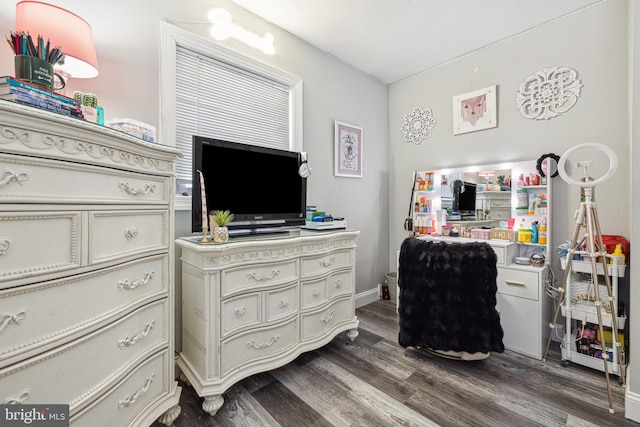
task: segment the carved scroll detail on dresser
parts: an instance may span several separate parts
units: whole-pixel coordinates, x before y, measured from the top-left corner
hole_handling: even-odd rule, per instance
[[[16,397],[10,397],[5,399],[3,403],[6,404],[23,404],[27,401],[30,396],[30,389],[26,388],[20,395]]]
[[[249,348],[261,349],[269,347],[275,343],[280,339],[279,335],[275,335],[269,340],[265,342],[259,343],[254,342],[256,341],[247,342],[246,346]]]
[[[131,282],[127,279],[117,282],[117,288],[123,290],[133,290],[145,285],[153,278],[155,273],[154,271],[149,271],[151,272],[146,273],[143,278]]]
[[[246,277],[251,278],[257,281],[263,281],[272,279],[280,273],[280,271],[278,270],[273,270],[272,272],[267,275],[261,275],[254,273],[248,273]]]
[[[155,325],[155,321],[152,321],[145,326],[144,330],[138,333],[131,338],[127,337],[118,341],[118,347],[121,348],[128,347],[135,344],[147,336],[151,331]]]
[[[9,314],[7,313],[0,315],[0,332],[6,328],[9,324],[14,323],[18,325],[26,318],[26,311],[21,311],[15,314]]]
[[[134,196],[142,196],[151,193],[155,192],[155,185],[151,184],[147,184],[142,187],[135,187],[127,182],[119,182],[118,185],[120,189],[124,191],[128,194]]]
[[[127,396],[123,399],[119,401],[118,405],[118,409],[121,410],[136,402],[149,388],[151,384],[155,377],[155,374],[152,375],[146,379],[144,386],[137,390],[131,397]]]
[[[0,238],[0,256],[3,255],[5,255],[9,248],[10,248],[11,242],[8,238]]]
[[[5,171],[0,178],[0,185],[8,185],[13,182],[15,182],[21,185],[29,179],[29,174],[25,172],[16,173],[9,171]]]

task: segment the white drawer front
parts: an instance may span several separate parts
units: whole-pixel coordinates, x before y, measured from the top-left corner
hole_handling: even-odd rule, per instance
[[[297,280],[297,260],[289,260],[283,262],[259,264],[234,268],[223,271],[221,275],[221,296],[225,297],[238,292],[248,289],[254,290],[265,287],[271,287],[288,283]]]
[[[253,294],[244,295],[226,300],[222,301],[221,306],[221,329],[223,337],[239,329],[254,325],[259,325],[261,322],[261,293],[251,293]]]
[[[347,298],[332,303],[324,309],[311,313],[305,313],[301,315],[301,326],[303,341],[315,338],[328,332],[341,323],[353,319],[353,314],[354,310],[352,307],[353,302],[352,299]]]
[[[138,255],[168,249],[169,217],[168,211],[156,210],[148,211],[121,211],[91,212],[90,221],[90,240],[89,244],[90,250],[89,259],[92,264],[123,258],[127,256]]]
[[[490,203],[491,209],[500,208],[505,208],[510,209],[511,207],[511,202],[510,198],[505,198],[507,199],[491,199]],[[491,211],[491,214],[493,214],[493,211]]]
[[[534,272],[517,270],[499,267],[497,279],[498,292],[505,295],[511,295],[538,301],[539,289],[539,275]]]
[[[323,304],[328,300],[327,291],[327,277],[314,280],[301,282],[302,302],[301,308],[303,309]]]
[[[125,203],[148,204],[168,204],[170,195],[168,178],[133,173],[104,168],[93,167],[67,162],[0,155],[0,174],[7,182],[0,186],[0,203],[18,203],[22,202],[33,203]]]
[[[335,251],[325,255],[315,256],[303,257],[301,263],[301,277],[303,278],[327,273],[337,269],[350,266],[352,264],[351,259],[351,250],[345,250],[343,251]]]
[[[510,218],[510,210],[508,209],[501,209],[503,208],[497,209],[495,208],[490,211],[490,215],[491,219],[501,220]]]
[[[169,373],[167,367],[173,363],[166,350],[149,359],[139,366],[131,374],[115,387],[81,412],[72,415],[70,425],[74,427],[108,427],[121,426],[126,427],[138,425],[133,422],[136,416],[144,412],[145,408],[156,401],[160,397],[169,393]]]
[[[344,271],[338,272],[331,275],[327,280],[327,290],[329,298],[333,298],[337,296],[344,295],[348,295],[352,294],[352,270],[346,270]]]
[[[88,328],[144,302],[167,293],[169,284],[168,263],[167,255],[143,259],[94,272],[46,282],[0,291],[0,315],[6,323],[0,324],[0,368],[10,363],[12,359],[26,352],[32,352],[42,346],[53,347],[76,337],[69,332],[74,330],[76,334],[84,333],[83,328]]]
[[[168,341],[168,300],[163,300],[149,305],[126,317],[94,333],[66,345],[11,366],[0,371],[0,401],[19,397],[28,391],[28,397],[24,403],[69,403],[72,410],[91,394],[100,392],[105,385],[116,376],[135,366],[141,356],[153,349],[165,346]]]
[[[283,352],[292,348],[299,343],[298,321],[296,317],[287,322],[276,326],[258,329],[237,335],[221,343],[221,361],[222,375],[226,375],[233,369],[241,366],[246,363],[258,363],[267,357]]]
[[[501,323],[504,333],[503,343],[507,349],[540,359],[543,356],[540,354],[542,346],[541,341],[546,341],[548,334],[541,340],[535,339],[541,336],[541,320],[539,317],[539,303],[530,299],[514,297],[509,295],[497,294],[497,302],[496,309],[500,313]],[[545,331],[551,331],[548,327]],[[508,322],[504,321],[508,318]]]
[[[294,285],[281,289],[274,290],[266,292],[266,321],[269,322],[288,316],[298,311],[299,304],[298,301],[298,287],[295,283]]]
[[[79,267],[81,263],[81,216],[79,212],[18,212],[0,214],[0,283],[13,279],[40,275]]]

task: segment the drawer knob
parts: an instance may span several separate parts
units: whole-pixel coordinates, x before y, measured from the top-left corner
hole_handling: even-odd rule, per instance
[[[341,280],[337,280],[336,282],[335,280],[335,287],[339,289],[343,286],[343,282]]]
[[[312,295],[317,298],[320,295],[320,291],[317,289],[315,289],[312,291]]]
[[[151,272],[146,273],[144,277],[135,281],[131,282],[127,279],[117,282],[117,288],[121,290],[133,290],[145,285],[152,279],[154,275],[154,271],[149,271]]]
[[[0,318],[0,331],[4,330],[10,323],[14,323],[19,325],[26,316],[26,311],[22,311],[15,314],[3,314]]]
[[[4,404],[24,404],[28,399],[30,395],[30,389],[26,388],[18,397],[14,398],[8,397],[10,398],[5,399]]]
[[[29,179],[29,175],[25,172],[19,173],[14,173],[10,171],[5,171],[3,175],[0,179],[0,185],[8,185],[13,182],[16,182],[21,185]]]
[[[255,341],[247,342],[246,346],[249,348],[262,349],[270,346],[277,342],[279,339],[279,335],[275,335],[277,336],[274,336],[269,340],[265,342],[261,343],[256,343]]]
[[[11,245],[11,241],[7,238],[4,238],[0,239],[0,256],[3,255],[5,255]]]
[[[126,228],[124,231],[124,235],[127,240],[131,240],[137,237],[139,234],[138,230],[134,227],[130,228]]]
[[[523,282],[511,280],[505,280],[505,283],[511,285],[521,286],[525,286],[527,285]]]
[[[142,387],[135,392],[131,397],[127,396],[123,399],[119,401],[118,405],[118,409],[121,410],[129,406],[137,401],[149,388],[151,384],[155,377],[155,374],[151,374],[151,377],[146,378],[145,383]]]
[[[279,270],[273,270],[272,272],[266,275],[262,275],[254,273],[248,273],[246,277],[251,278],[257,281],[264,281],[272,279],[276,276],[279,275]]]
[[[239,318],[240,317],[244,316],[246,313],[246,307],[242,307],[234,310],[235,316]]]
[[[286,308],[289,304],[288,300],[286,298],[281,300],[280,299],[279,306],[281,308]]]
[[[134,196],[143,196],[155,192],[155,185],[147,184],[142,187],[137,188],[132,186],[128,183],[124,182],[119,182],[118,185],[120,189],[124,191],[128,194]]]
[[[335,312],[335,310],[334,308],[328,316],[323,316],[321,319],[322,322],[326,324],[331,321],[334,316]]]
[[[128,347],[135,344],[147,336],[153,328],[155,324],[155,321],[152,321],[145,326],[144,330],[135,335],[130,339],[127,335],[125,338],[118,341],[117,346],[121,349],[125,347]]]
[[[335,257],[331,257],[328,261],[326,260],[321,260],[320,263],[323,267],[328,267],[334,264],[335,260]]]

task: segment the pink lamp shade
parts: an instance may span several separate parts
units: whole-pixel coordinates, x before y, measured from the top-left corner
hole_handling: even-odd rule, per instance
[[[34,38],[41,34],[45,40],[50,39],[50,47],[60,46],[65,56],[64,64],[57,64],[56,69],[63,75],[76,78],[93,78],[99,74],[97,57],[91,27],[86,21],[75,14],[59,7],[52,5],[35,1],[21,1],[16,4],[16,17],[15,30],[27,32]]]

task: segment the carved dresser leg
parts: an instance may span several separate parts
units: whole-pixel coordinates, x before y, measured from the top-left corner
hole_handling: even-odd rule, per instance
[[[346,334],[349,339],[353,342],[357,337],[359,334],[358,330],[356,328],[348,330]]]
[[[222,395],[216,395],[212,396],[205,396],[202,406],[203,410],[207,412],[213,417],[222,406],[224,402],[224,399]]]
[[[181,412],[181,408],[179,405],[175,405],[167,410],[163,415],[158,418],[158,422],[167,426],[171,426],[180,414]]]

